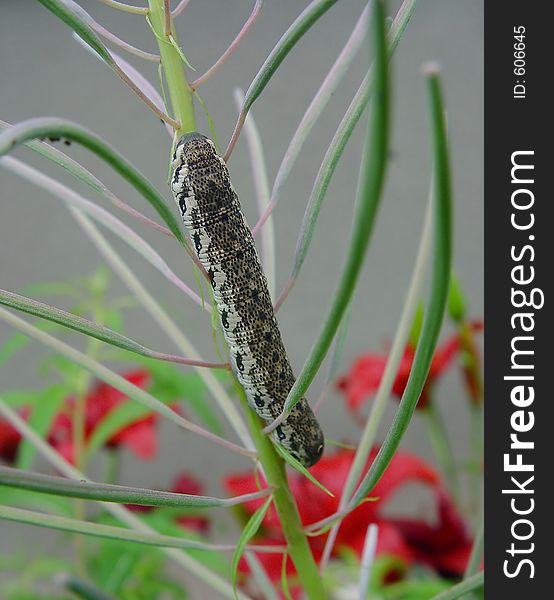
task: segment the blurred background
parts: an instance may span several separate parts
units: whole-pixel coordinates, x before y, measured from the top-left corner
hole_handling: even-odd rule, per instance
[[[366,351],[384,351],[392,339],[405,297],[422,227],[430,174],[427,98],[420,66],[430,59],[440,63],[448,112],[455,204],[455,269],[466,294],[471,316],[483,316],[483,218],[482,94],[483,8],[481,0],[421,0],[392,60],[394,90],[392,149],[386,189],[372,242],[352,308],[351,324],[339,373],[345,373],[355,358]],[[0,21],[0,118],[11,123],[38,116],[59,116],[81,123],[105,139],[131,161],[174,205],[165,183],[170,140],[161,124],[112,72],[73,40],[69,29],[38,3],[31,0],[3,0]],[[90,276],[102,260],[61,202],[0,168],[1,217],[0,222],[0,287],[21,292],[37,282],[67,281]],[[336,285],[348,239],[365,123],[364,117],[350,141],[332,181],[302,276],[278,316],[292,365],[298,373],[318,331]],[[269,177],[272,182],[285,150],[307,106],[346,41],[366,3],[362,0],[340,0],[308,33],[281,66],[252,110],[263,139]],[[307,142],[275,213],[278,290],[288,275],[301,220],[317,170],[338,123],[368,68],[367,52],[361,51]],[[213,118],[221,145],[226,146],[237,116],[233,88],[246,89],[271,48],[308,2],[295,0],[267,0],[255,26],[221,71],[198,90]],[[224,472],[244,468],[247,463],[218,450],[199,438],[164,423],[160,452],[151,468],[125,455],[122,481],[133,485],[163,487],[178,470],[192,470],[206,482],[207,493],[222,494],[219,482]],[[221,55],[253,8],[251,0],[194,0],[177,21],[181,45],[199,75]],[[113,238],[114,245],[207,359],[215,359],[209,317],[135,254]],[[452,370],[440,383],[436,393],[457,455],[467,455],[469,413],[459,370]],[[79,2],[99,22],[134,46],[157,53],[152,34],[141,16],[121,13],[92,0]],[[33,342],[8,366],[0,367],[0,392],[20,387],[41,389],[51,375],[37,371],[46,350]],[[256,221],[256,206],[246,145],[241,138],[229,163],[232,179],[250,223]],[[325,433],[334,439],[355,440],[360,430],[333,389],[319,416]],[[146,213],[152,214],[145,202],[102,163],[75,145],[69,151],[121,198]],[[174,352],[173,346],[138,306],[125,312],[125,334],[154,348]],[[158,250],[176,272],[195,287],[188,259],[176,244],[127,219]],[[402,445],[433,461],[423,422],[414,419]],[[20,150],[15,154],[92,198],[91,192],[28,151]],[[34,536],[51,534],[0,523],[2,544],[28,544],[19,532]],[[157,87],[156,65],[125,55]],[[202,109],[197,107],[199,130],[209,135]],[[385,433],[397,404],[391,401],[382,429]],[[111,293],[115,296],[127,293],[115,276]],[[0,344],[14,332],[0,323]],[[311,400],[318,396],[321,377],[312,386]],[[392,15],[400,2],[389,2]]]

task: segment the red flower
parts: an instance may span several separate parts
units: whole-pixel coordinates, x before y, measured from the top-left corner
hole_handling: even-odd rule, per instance
[[[2,459],[9,464],[13,463],[17,455],[18,448],[22,438],[18,430],[13,427],[10,422],[2,419],[0,419],[0,459]],[[19,414],[23,419],[27,420],[30,413],[30,408],[26,406],[19,410]]]
[[[345,395],[348,408],[353,411],[358,411],[365,400],[377,391],[384,372],[387,360],[387,356],[383,354],[368,353],[358,358],[348,374],[340,378],[337,383],[337,388]],[[458,332],[447,339],[436,351],[433,358],[428,376],[417,406],[419,409],[424,408],[428,400],[428,394],[431,387],[450,366],[461,349],[460,340]],[[412,366],[415,350],[412,345],[408,345],[401,360],[392,389],[393,394],[400,399],[404,392]],[[471,331],[481,331],[484,325],[480,320],[470,323]]]
[[[155,431],[156,415],[149,414],[124,427],[112,436],[107,442],[107,446],[111,448],[125,446],[138,457],[144,459],[152,459],[157,453],[157,440]],[[85,420],[85,441],[89,439],[92,433],[107,415],[128,399],[127,395],[105,383],[99,382],[86,397]],[[74,462],[74,440],[72,414],[75,408],[75,398],[68,398],[63,411],[58,414],[54,420],[49,437],[50,442],[69,462]],[[143,370],[135,370],[122,375],[126,380],[143,389],[149,385],[149,374]]]
[[[421,562],[442,571],[452,568],[454,574],[462,574],[469,549],[469,540],[464,527],[454,508],[440,487],[439,476],[432,467],[419,458],[409,453],[399,451],[394,456],[388,468],[371,493],[371,497],[378,500],[364,503],[342,520],[333,553],[337,555],[346,546],[361,555],[368,525],[375,522],[379,527],[377,553],[393,555],[406,563]],[[320,460],[309,472],[336,496],[332,498],[296,472],[290,477],[290,487],[296,499],[302,523],[308,525],[331,515],[338,510],[340,498],[354,455],[353,451],[342,450]],[[441,519],[438,525],[433,527],[424,521],[399,520],[384,516],[383,510],[388,499],[401,487],[408,483],[422,483],[435,490]],[[261,529],[259,542],[265,544],[284,544],[279,522],[273,506],[266,513]],[[230,493],[237,495],[256,491],[257,487],[255,477],[248,473],[227,477],[223,483]],[[260,554],[258,557],[273,580],[278,581],[281,575],[282,555]],[[308,539],[317,562],[321,557],[327,534]],[[251,514],[262,504],[263,500],[253,500],[243,505],[247,513]],[[427,539],[421,539],[417,534],[424,530],[434,535]],[[366,471],[378,452],[374,449],[366,466]],[[290,574],[294,574],[294,568],[290,560],[286,567]],[[242,573],[249,572],[246,563],[241,563]],[[416,523],[421,529],[412,528]]]
[[[445,491],[441,489],[437,490],[438,509],[438,521],[434,526],[420,521],[405,519],[399,519],[393,520],[394,525],[411,548],[416,561],[434,568],[444,577],[453,577],[458,576],[464,572],[471,550],[472,544],[465,525]]]
[[[204,490],[203,484],[193,475],[183,472],[175,478],[169,491],[183,494],[202,495]],[[193,515],[185,515],[181,516],[177,516],[175,521],[187,529],[201,533],[206,533],[209,526],[209,522],[207,518]],[[157,507],[137,505],[125,505],[130,511],[148,513],[154,511]]]

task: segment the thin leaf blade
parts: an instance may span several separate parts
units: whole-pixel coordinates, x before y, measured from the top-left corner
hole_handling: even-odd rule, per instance
[[[266,500],[262,506],[255,511],[246,524],[237,543],[232,559],[232,582],[235,598],[237,598],[236,591],[237,583],[238,567],[239,561],[247,544],[254,536],[257,532],[270,505],[273,499],[271,495]]]
[[[115,63],[109,52],[103,43],[90,26],[91,18],[84,9],[72,0],[39,0],[39,2],[65,23],[91,48],[99,55],[102,60],[111,66]]]

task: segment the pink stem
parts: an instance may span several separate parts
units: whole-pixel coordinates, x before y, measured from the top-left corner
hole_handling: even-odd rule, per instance
[[[159,62],[161,56],[144,51],[129,44],[111,32],[95,21],[91,19],[90,23],[89,23],[94,30],[108,40],[125,50],[134,55],[149,61]]]
[[[224,159],[227,163],[233,151],[246,119],[246,113],[241,110],[236,124],[224,156]]]
[[[151,357],[155,359],[181,364],[189,366],[210,368],[217,369],[230,369],[230,363],[221,363],[202,361],[185,358],[177,355],[168,354],[160,352],[152,352]]]
[[[172,12],[172,17],[174,18],[176,17],[183,12],[183,10],[187,7],[191,0],[181,0],[181,1],[177,6]]]
[[[236,49],[255,22],[263,4],[263,0],[257,0],[249,17],[238,34],[229,46],[217,61],[205,73],[190,84],[192,90],[195,90],[217,72],[220,68]]]

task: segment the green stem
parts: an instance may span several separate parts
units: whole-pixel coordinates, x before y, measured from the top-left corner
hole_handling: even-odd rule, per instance
[[[105,474],[104,480],[109,484],[117,484],[120,478],[120,472],[121,464],[120,455],[118,450],[114,448],[108,448],[106,459],[106,463]]]
[[[177,38],[173,23],[173,18],[169,14],[171,35],[166,35],[165,30],[164,0],[149,0],[149,20],[157,39],[162,66],[164,71],[174,116],[180,122],[180,127],[175,131],[178,136],[196,129],[194,109],[192,93],[185,74],[183,60],[177,49]]]
[[[457,584],[445,591],[433,597],[432,600],[454,600],[461,597],[465,594],[472,591],[482,589],[484,582],[484,572],[481,571]]]
[[[472,406],[471,413],[470,430],[470,444],[471,448],[470,463],[470,475],[471,479],[469,504],[470,514],[478,514],[481,502],[482,476],[483,452],[483,413],[482,406]]]
[[[426,419],[431,443],[438,463],[445,477],[449,489],[455,498],[460,502],[460,490],[455,460],[442,417],[438,408],[433,400],[429,397],[429,401],[422,412]]]
[[[74,455],[75,463],[78,469],[84,472],[86,468],[86,441],[85,436],[87,395],[92,382],[92,377],[89,371],[81,370],[76,385],[75,405],[72,416]],[[86,574],[86,545],[83,536],[76,535],[74,539],[80,574]],[[101,344],[99,340],[94,338],[88,338],[86,354],[89,358],[95,359]],[[93,300],[92,312],[95,320],[101,324],[103,319],[103,311],[97,304],[102,302],[102,293]],[[81,500],[74,500],[74,511],[75,519],[85,520],[85,506]]]
[[[94,585],[86,580],[81,579],[72,575],[63,575],[60,579],[60,583],[68,590],[74,593],[78,597],[84,600],[115,600],[113,596],[109,595],[95,587]]]
[[[461,348],[462,366],[465,372],[465,380],[468,393],[471,402],[474,406],[478,407],[482,406],[483,400],[483,380],[481,371],[479,355],[476,346],[474,336],[475,335],[470,323],[467,320],[462,322],[458,326],[458,331]]]
[[[279,457],[269,438],[263,434],[261,421],[248,405],[245,394],[241,386],[237,382],[236,386],[239,393],[240,399],[246,413],[249,427],[267,483],[274,488],[273,493],[274,504],[287,545],[287,549],[296,568],[300,582],[307,597],[311,600],[324,600],[327,596],[307,539],[305,535],[293,494],[289,488],[283,460]]]
[[[481,519],[478,528],[476,532],[472,549],[466,568],[464,575],[464,578],[468,578],[477,573],[483,553],[484,541],[484,529],[483,514],[481,514]]]

